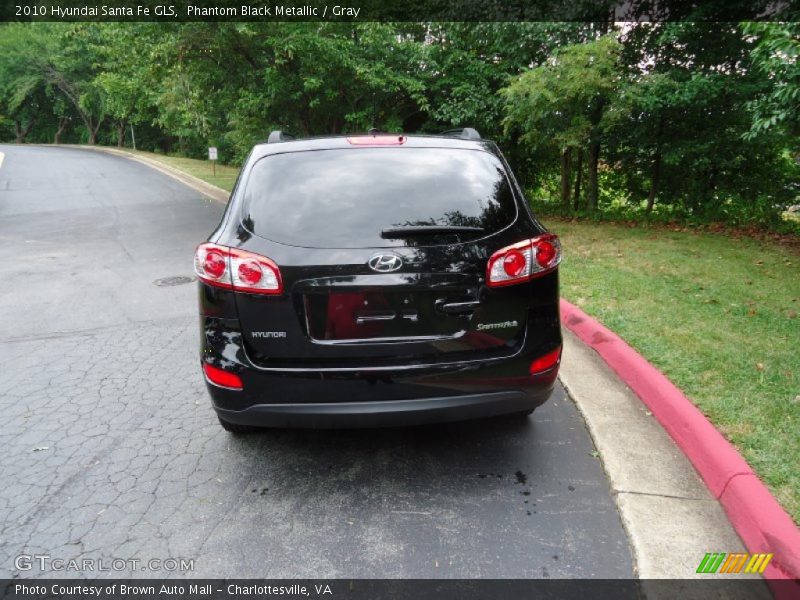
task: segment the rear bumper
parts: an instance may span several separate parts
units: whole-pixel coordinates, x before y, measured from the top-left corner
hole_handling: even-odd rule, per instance
[[[404,426],[465,420],[531,410],[544,402],[550,394],[551,389],[538,397],[519,391],[509,391],[407,400],[393,400],[362,402],[316,403],[294,404],[259,404],[240,411],[225,410],[215,406],[220,417],[231,423],[269,427],[305,428],[376,427]]]
[[[551,394],[558,370],[557,366],[539,376],[530,376],[531,361],[562,345],[559,326],[542,329],[514,355],[487,360],[477,360],[440,364],[415,364],[400,360],[395,366],[348,368],[265,368],[255,365],[249,358],[236,320],[205,318],[201,320],[201,361],[237,375],[244,389],[224,388],[206,380],[213,406],[223,420],[236,424],[272,427],[372,427],[456,421],[531,410],[546,401]]]

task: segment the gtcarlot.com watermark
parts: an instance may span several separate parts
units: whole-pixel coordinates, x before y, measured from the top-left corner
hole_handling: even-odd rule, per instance
[[[46,572],[129,572],[144,571],[189,572],[194,571],[194,559],[178,558],[153,558],[144,560],[136,558],[126,558],[94,559],[90,558],[72,559],[64,559],[45,554],[23,554],[15,557],[14,564],[17,571],[29,571],[36,570]]]

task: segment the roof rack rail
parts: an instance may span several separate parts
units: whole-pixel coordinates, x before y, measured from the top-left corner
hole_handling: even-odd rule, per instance
[[[275,143],[282,142],[291,141],[295,139],[295,137],[284,132],[280,130],[274,130],[268,135],[267,143]]]
[[[477,130],[473,128],[467,127],[465,128],[461,128],[448,130],[441,133],[441,135],[446,136],[453,137],[457,137],[469,140],[482,140],[481,136]]]

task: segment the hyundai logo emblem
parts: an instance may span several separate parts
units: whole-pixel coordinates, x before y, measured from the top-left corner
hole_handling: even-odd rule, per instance
[[[373,270],[377,272],[386,273],[395,271],[401,268],[403,263],[402,259],[398,256],[394,254],[377,254],[370,258],[367,264]]]

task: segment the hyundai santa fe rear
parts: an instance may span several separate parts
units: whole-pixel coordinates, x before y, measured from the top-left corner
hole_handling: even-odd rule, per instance
[[[536,220],[498,148],[469,128],[438,136],[416,136],[377,134],[292,140],[278,131],[253,149],[242,170],[220,225],[196,251],[195,268],[199,281],[202,369],[219,422],[229,431],[243,432],[262,427],[337,427],[402,425],[459,420],[513,413],[527,415],[552,393],[561,355],[558,282],[560,242]]]

